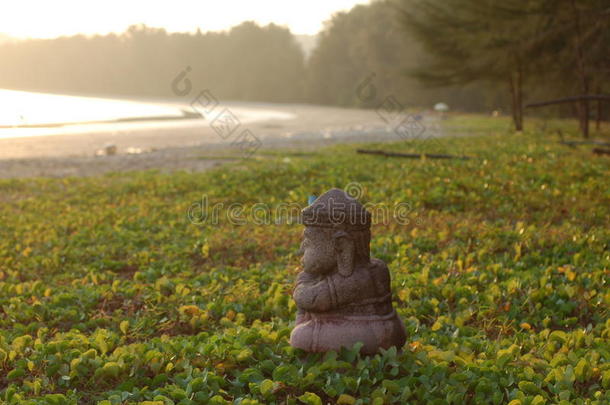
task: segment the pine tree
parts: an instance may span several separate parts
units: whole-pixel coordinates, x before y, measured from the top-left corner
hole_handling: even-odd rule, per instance
[[[528,22],[535,14],[523,9],[522,1],[506,0],[499,4],[489,0],[409,0],[401,2],[404,27],[421,41],[431,56],[430,60],[411,74],[430,85],[454,85],[486,80],[495,83],[507,83],[510,92],[513,119],[516,130],[523,130],[523,87],[527,76],[534,67],[528,63],[530,48],[528,39],[534,26]]]

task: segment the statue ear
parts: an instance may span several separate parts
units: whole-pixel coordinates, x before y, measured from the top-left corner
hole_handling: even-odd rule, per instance
[[[338,272],[344,277],[348,277],[352,274],[354,267],[355,246],[354,242],[345,231],[338,231],[333,236],[335,249],[337,260]]]

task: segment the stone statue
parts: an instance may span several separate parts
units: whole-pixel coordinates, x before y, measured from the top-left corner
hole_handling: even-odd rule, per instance
[[[403,324],[392,307],[389,270],[383,261],[370,257],[370,237],[371,215],[360,203],[341,190],[331,189],[302,211],[302,223],[306,226],[301,247],[303,271],[298,274],[293,296],[297,306],[296,326],[291,334],[290,343],[293,347],[312,352],[338,351],[341,347],[352,348],[356,342],[362,342],[361,353],[374,354],[381,348],[387,349],[395,345],[399,350],[406,342],[406,332]]]

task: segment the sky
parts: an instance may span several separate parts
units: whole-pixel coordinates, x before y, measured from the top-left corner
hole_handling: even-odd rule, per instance
[[[193,32],[200,28],[203,32],[224,30],[247,20],[253,20],[264,25],[272,22],[290,28],[294,34],[315,34],[322,29],[324,21],[329,19],[334,12],[351,9],[355,4],[367,4],[370,0],[172,0],[0,0],[0,33],[17,38],[50,38],[66,35],[83,34],[88,35],[115,32],[123,32],[128,26],[141,23],[154,27],[162,27],[171,32]]]

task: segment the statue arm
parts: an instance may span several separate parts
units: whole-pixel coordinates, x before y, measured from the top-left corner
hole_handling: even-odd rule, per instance
[[[293,292],[293,298],[294,298],[298,308],[306,311],[319,312],[324,312],[336,307],[336,300],[333,300],[331,289],[327,277],[319,278],[313,275],[303,272],[298,274],[296,286]]]
[[[386,265],[378,260],[374,259],[370,265],[361,267],[355,269],[351,276],[345,278],[339,274],[334,274],[331,276],[336,291],[337,301],[339,305],[346,305],[360,302],[364,299],[382,297],[390,293],[390,283],[389,272]]]

